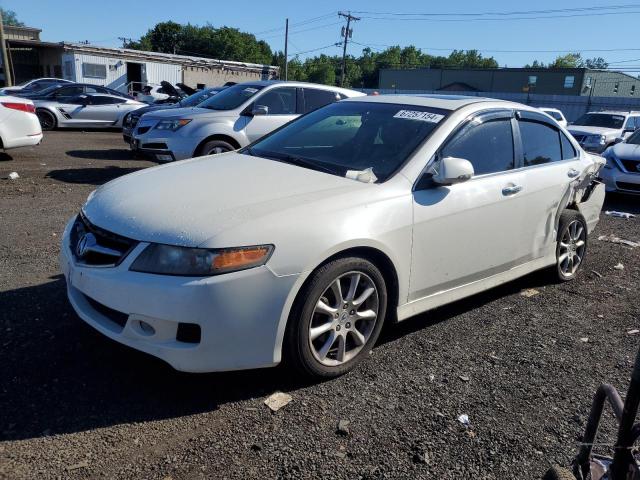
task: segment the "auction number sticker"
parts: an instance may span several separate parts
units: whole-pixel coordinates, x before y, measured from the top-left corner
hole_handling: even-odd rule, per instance
[[[405,110],[399,110],[394,116],[394,118],[399,118],[423,121],[431,123],[439,123],[444,117],[444,115],[421,111]]]

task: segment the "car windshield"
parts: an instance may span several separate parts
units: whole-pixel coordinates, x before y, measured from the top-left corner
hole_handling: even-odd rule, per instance
[[[197,105],[203,102],[217,93],[222,90],[216,89],[206,89],[195,93],[187,97],[180,101],[180,105],[184,107],[192,107]]]
[[[623,115],[592,113],[587,113],[580,117],[574,124],[578,126],[590,126],[617,129],[621,129],[625,119]]]
[[[360,172],[371,170],[379,182],[384,181],[399,169],[409,156],[430,134],[450,111],[413,105],[366,102],[337,102],[321,108],[290,123],[247,148],[243,149],[241,153],[258,156],[352,178],[358,177]]]
[[[636,130],[631,136],[627,138],[626,142],[627,144],[640,145],[640,130]]]
[[[562,117],[560,113],[552,110],[544,110],[545,113],[549,115],[553,118],[558,121],[562,120]]]
[[[265,87],[262,85],[238,84],[227,88],[219,93],[201,103],[198,107],[216,110],[231,110],[236,108],[243,104],[247,100],[255,95],[259,91]]]

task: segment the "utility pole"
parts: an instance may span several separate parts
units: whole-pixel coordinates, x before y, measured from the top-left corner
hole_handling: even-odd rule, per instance
[[[2,51],[2,56],[3,68],[5,80],[5,86],[12,86],[12,79],[10,70],[11,70],[9,63],[7,52],[7,48],[4,34],[3,21],[1,13],[0,14],[0,47]]]
[[[285,27],[285,38],[284,55],[285,59],[284,70],[284,80],[287,81],[288,79],[288,38],[289,22],[288,18],[286,18]]]
[[[343,26],[341,36],[344,37],[343,44],[343,55],[342,60],[341,73],[340,86],[343,86],[346,73],[346,54],[348,39],[352,37],[352,29],[350,29],[350,25],[351,21],[359,21],[361,18],[353,16],[349,13],[339,12],[338,15],[346,18],[347,20],[346,28]]]

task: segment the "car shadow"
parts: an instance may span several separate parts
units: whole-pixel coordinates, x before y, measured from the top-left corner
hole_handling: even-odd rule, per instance
[[[0,327],[4,333],[2,338],[3,366],[0,372],[0,412],[0,440],[16,440],[88,430],[120,424],[180,417],[215,410],[225,403],[265,397],[277,390],[290,392],[313,383],[296,375],[287,367],[247,371],[201,374],[178,373],[161,360],[121,345],[98,333],[79,319],[67,301],[64,279],[60,274],[46,283],[0,293],[0,311],[7,313]],[[545,275],[532,274],[512,283],[429,312],[385,329],[379,343],[401,341],[405,335],[451,319],[468,311],[522,289],[548,284]]]
[[[639,197],[635,195],[608,192],[606,195],[602,211],[612,210],[621,211],[634,214],[640,214],[640,202],[638,202]]]
[[[71,150],[66,152],[66,155],[75,158],[94,160],[137,160],[141,158],[131,151],[131,150],[123,148],[124,149],[78,150]]]
[[[13,157],[5,152],[0,152],[0,162],[5,161],[12,161],[13,159]]]
[[[0,308],[5,314],[1,322],[3,359],[0,371],[0,440],[14,440],[89,430],[118,424],[178,417],[215,410],[223,403],[266,396],[277,390],[286,391],[302,387],[306,384],[278,367],[272,369],[210,374],[188,374],[177,372],[161,360],[121,345],[98,333],[79,319],[67,301],[65,283],[61,274],[42,284],[0,293]]]
[[[66,183],[100,185],[121,176],[141,170],[143,167],[136,168],[136,167],[127,168],[114,166],[107,167],[85,168],[73,168],[67,169],[51,170],[45,177]]]

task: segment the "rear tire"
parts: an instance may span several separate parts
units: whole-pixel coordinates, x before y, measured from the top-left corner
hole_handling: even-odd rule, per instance
[[[573,280],[582,266],[586,257],[587,249],[587,226],[586,221],[580,213],[574,210],[564,210],[560,216],[556,249],[556,264],[554,268],[555,276],[559,281],[564,282]]]
[[[289,361],[306,376],[321,378],[332,378],[347,373],[368,356],[382,329],[387,307],[387,291],[384,278],[379,269],[367,259],[356,257],[347,257],[334,260],[318,268],[310,277],[296,299],[288,320],[285,342],[285,353]]]
[[[36,114],[39,120],[41,127],[43,131],[47,131],[55,129],[57,126],[57,120],[54,114],[53,114],[47,110],[41,109],[37,109]]]
[[[199,150],[199,156],[213,155],[228,152],[237,149],[229,143],[221,140],[212,140],[205,143]]]

